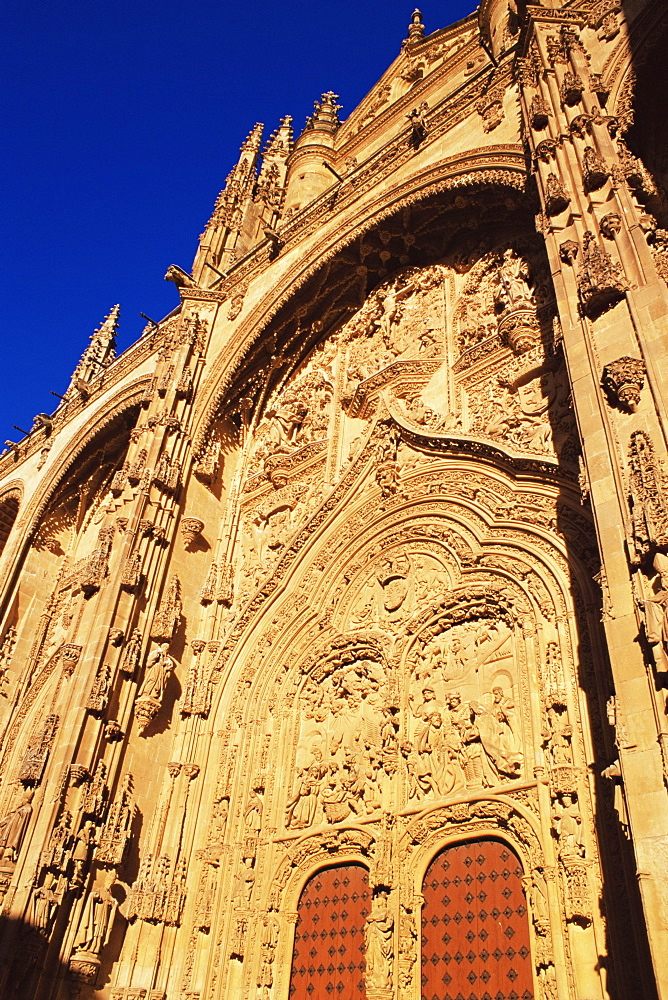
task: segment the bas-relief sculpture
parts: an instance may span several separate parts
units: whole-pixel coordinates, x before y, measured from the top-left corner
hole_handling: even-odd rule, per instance
[[[53,417],[40,413],[29,436],[0,457],[0,570],[0,897],[10,926],[0,952],[0,992],[38,1000],[101,996],[121,1000],[285,1000],[290,993],[294,942],[305,918],[300,895],[318,870],[361,864],[368,884],[368,906],[346,905],[364,956],[359,982],[369,1000],[422,997],[424,878],[437,855],[454,844],[502,842],[520,865],[530,969],[526,995],[557,1000],[668,996],[664,970],[650,960],[668,946],[655,901],[666,888],[657,847],[668,835],[665,673],[668,663],[665,474],[661,337],[650,333],[666,309],[662,180],[632,127],[634,39],[660,33],[657,3],[640,4],[632,32],[621,4],[589,3],[518,11],[491,0],[458,25],[428,35],[416,10],[398,59],[346,122],[333,92],[324,93],[300,138],[287,115],[263,149],[260,124],[250,132],[203,235],[192,270],[167,268],[181,305],[117,359],[117,306],[95,332]]]

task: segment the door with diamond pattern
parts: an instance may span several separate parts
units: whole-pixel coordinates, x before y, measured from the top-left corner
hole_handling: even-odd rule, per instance
[[[290,981],[290,1000],[365,1000],[364,926],[370,907],[370,893],[367,869],[361,865],[352,863],[320,870],[307,881],[299,900]]]
[[[422,1000],[534,1000],[527,910],[521,881],[522,869],[518,858],[505,843],[489,838],[458,843],[443,850],[431,862],[423,882],[424,906],[422,916]]]

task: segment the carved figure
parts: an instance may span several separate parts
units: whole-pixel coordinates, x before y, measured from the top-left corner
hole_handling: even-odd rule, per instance
[[[31,789],[24,793],[18,806],[0,820],[0,861],[6,857],[12,862],[16,861],[32,815],[32,802],[35,792]]]
[[[660,586],[654,595],[646,600],[638,602],[645,612],[645,629],[648,642],[653,648],[653,653],[657,669],[664,671],[668,668],[668,556],[662,553],[656,553],[653,562],[654,569],[659,572]]]
[[[266,412],[269,421],[268,430],[268,454],[285,453],[293,449],[298,442],[299,431],[308,411],[304,403],[299,400],[288,400],[279,408],[272,408]]]
[[[520,308],[534,308],[534,297],[530,285],[530,271],[528,263],[512,249],[508,249],[504,253],[497,270],[497,286],[495,292],[495,303],[498,312]]]
[[[118,904],[110,890],[112,886],[104,886],[92,890],[89,894],[84,911],[82,920],[78,932],[75,946],[77,950],[82,951],[99,956],[107,942],[112,927],[115,914]],[[112,873],[112,884],[115,877]]]
[[[262,825],[263,801],[255,790],[247,803],[244,815],[245,824],[248,830],[255,834],[258,834]]]
[[[35,890],[33,894],[33,913],[35,926],[44,933],[45,937],[49,936],[59,901],[58,896],[54,888],[57,884],[56,878],[52,874],[47,874],[43,885]]]
[[[146,669],[142,685],[137,696],[137,700],[150,699],[161,704],[167,682],[175,668],[175,662],[169,655],[169,643],[165,642],[149,655],[146,662]]]
[[[584,857],[584,845],[582,841],[582,819],[576,794],[570,793],[560,793],[555,803],[553,813],[553,822],[558,838],[560,856],[567,856]]]
[[[375,893],[365,927],[366,987],[376,989],[389,989],[392,985],[392,959],[393,951],[392,942],[394,922],[387,905],[388,895],[387,890],[381,889]]]
[[[249,906],[256,878],[256,874],[254,868],[254,858],[247,856],[243,858],[241,868],[235,877],[235,887],[234,898],[238,906],[239,904]]]
[[[76,838],[73,854],[72,856],[74,868],[74,880],[79,883],[83,882],[84,875],[87,867],[91,851],[95,843],[95,826],[91,820],[86,820]]]

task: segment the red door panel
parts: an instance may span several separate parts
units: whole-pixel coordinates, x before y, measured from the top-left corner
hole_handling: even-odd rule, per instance
[[[534,1000],[527,911],[521,881],[522,871],[518,858],[506,844],[492,839],[481,839],[453,845],[437,855],[427,870],[423,884],[425,902],[422,919],[422,1000]]]
[[[364,975],[364,926],[370,907],[370,894],[367,869],[357,863],[328,868],[320,871],[310,878],[303,890],[299,902],[290,981],[290,1000],[365,1000]]]

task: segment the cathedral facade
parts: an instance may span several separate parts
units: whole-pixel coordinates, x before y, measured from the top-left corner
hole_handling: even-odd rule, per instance
[[[668,1000],[668,180],[665,45],[668,21],[662,0],[485,0],[470,17],[428,35],[416,10],[398,55],[361,104],[343,121],[335,93],[323,94],[298,138],[287,116],[266,139],[260,124],[251,129],[200,240],[191,273],[169,266],[180,305],[116,358],[117,306],[94,333],[54,414],[38,414],[31,433],[0,456],[0,997],[46,1000]]]

